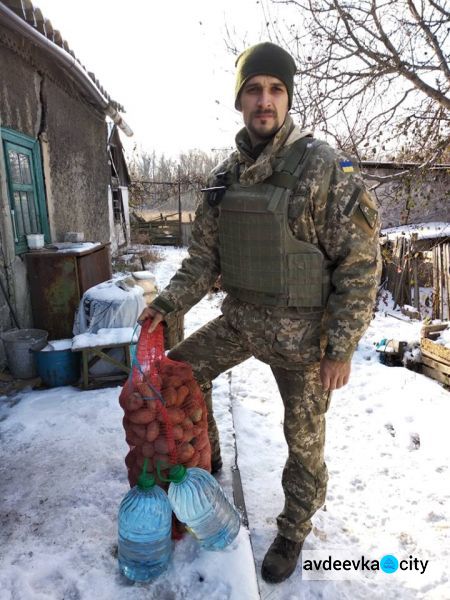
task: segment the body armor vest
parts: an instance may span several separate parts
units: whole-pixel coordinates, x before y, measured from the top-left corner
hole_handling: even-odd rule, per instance
[[[242,186],[237,180],[228,187],[219,206],[219,248],[223,289],[244,302],[278,307],[321,308],[325,306],[330,290],[330,278],[324,255],[318,247],[310,243],[296,239],[289,225],[288,218],[289,199],[304,171],[312,150],[322,143],[308,138],[302,138],[279,153],[272,175],[264,181],[250,186]]]

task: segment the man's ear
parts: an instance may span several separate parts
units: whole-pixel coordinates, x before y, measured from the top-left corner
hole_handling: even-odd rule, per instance
[[[240,97],[238,97],[236,101],[235,106],[236,110],[239,110],[237,111],[242,112],[240,100]]]

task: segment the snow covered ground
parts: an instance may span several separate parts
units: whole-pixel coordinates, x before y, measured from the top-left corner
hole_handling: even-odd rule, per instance
[[[85,392],[69,387],[47,390],[21,392],[19,396],[0,400],[0,600],[186,600],[257,600],[258,595],[248,534],[244,527],[231,547],[220,553],[203,552],[190,537],[177,543],[169,571],[151,585],[129,585],[118,573],[115,555],[117,508],[128,487],[123,459],[127,451],[122,428],[122,412],[117,402],[119,387]],[[450,396],[438,383],[403,368],[390,368],[380,364],[373,345],[383,338],[418,340],[420,324],[406,323],[379,312],[355,353],[351,383],[334,394],[327,419],[326,458],[330,476],[326,505],[315,515],[313,531],[305,542],[303,560],[316,552],[323,558],[378,560],[388,553],[416,568],[389,573],[345,572],[310,574],[299,567],[289,581],[276,586],[258,582],[263,600],[356,600],[360,599],[449,600],[450,588],[447,572],[450,555],[449,516],[449,447]],[[233,407],[239,460],[258,574],[265,551],[276,533],[275,518],[282,508],[281,472],[287,452],[282,431],[283,407],[269,368],[253,358],[215,380],[215,410],[221,433],[225,466],[220,482],[230,492],[230,466],[234,458],[230,403]],[[186,315],[187,334],[219,313],[220,297],[206,298]],[[165,260],[156,266],[158,285],[164,287],[186,253],[181,249],[163,249]]]

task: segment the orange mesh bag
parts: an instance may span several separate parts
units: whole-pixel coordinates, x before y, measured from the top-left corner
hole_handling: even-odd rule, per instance
[[[206,470],[211,471],[211,454],[207,423],[207,411],[203,395],[193,375],[192,367],[188,363],[174,361],[166,357],[164,351],[163,327],[160,323],[153,333],[148,332],[149,320],[143,324],[133,360],[132,371],[121,392],[119,402],[124,411],[123,425],[130,450],[125,459],[130,486],[136,485],[145,458],[149,458],[147,470],[153,473],[158,484],[167,490],[167,483],[160,479],[157,472],[158,462],[163,477],[167,477],[169,465],[182,464],[187,467],[197,466]]]

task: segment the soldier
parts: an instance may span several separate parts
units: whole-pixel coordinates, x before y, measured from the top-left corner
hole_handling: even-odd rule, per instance
[[[285,505],[277,520],[278,534],[264,558],[261,575],[268,582],[281,582],[293,573],[305,538],[311,529],[311,517],[324,502],[328,475],[324,460],[325,414],[329,407],[331,391],[345,385],[349,380],[351,358],[359,340],[370,322],[380,270],[378,235],[379,221],[375,202],[369,194],[353,161],[295,126],[288,112],[292,104],[293,84],[296,67],[293,58],[283,49],[267,41],[249,48],[238,57],[234,106],[242,113],[245,127],[236,134],[236,149],[225,162],[213,170],[204,199],[197,209],[188,256],[167,287],[140,316],[140,321],[152,316],[151,330],[171,311],[188,310],[206,294],[220,274],[226,296],[222,305],[222,314],[170,350],[169,357],[190,363],[205,395],[208,408],[213,472],[221,468],[219,438],[212,408],[211,380],[253,355],[271,366],[285,408],[284,431],[289,453],[282,477]]]

